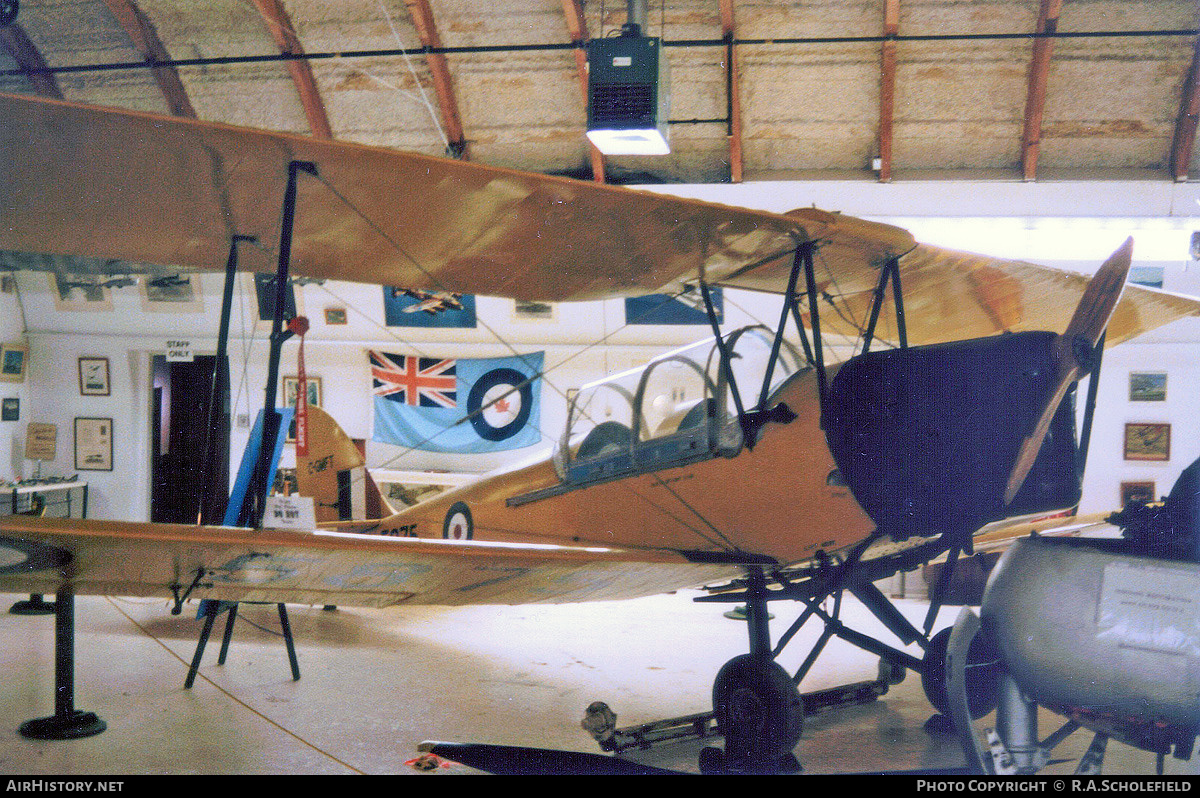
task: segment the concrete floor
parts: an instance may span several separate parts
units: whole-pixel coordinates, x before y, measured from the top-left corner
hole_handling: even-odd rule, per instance
[[[554,606],[368,609],[289,607],[303,678],[292,681],[274,606],[243,605],[227,663],[215,665],[224,621],[219,622],[193,689],[182,687],[201,627],[192,603],[177,617],[163,600],[81,597],[76,600],[76,708],[96,712],[108,725],[107,731],[86,739],[46,742],[25,739],[16,731],[20,722],[53,713],[54,618],[0,614],[0,768],[6,774],[417,774],[410,764],[422,740],[495,743],[601,753],[580,723],[587,704],[602,699],[617,713],[619,727],[710,710],[711,682],[724,661],[746,651],[745,624],[722,617],[729,606],[693,603],[691,591],[634,601]],[[959,768],[964,762],[957,738],[924,730],[931,713],[916,674],[910,676],[873,704],[841,709],[808,718],[797,754],[806,774]],[[877,660],[835,640],[801,687],[804,692],[876,677]],[[698,773],[697,752],[712,740],[677,743],[627,758],[657,766]],[[1104,773],[1153,774],[1155,755],[1110,742]],[[1070,760],[1046,772],[1070,773],[1092,737],[1079,731],[1054,752]],[[820,630],[810,623],[779,659],[794,671]],[[773,604],[772,634],[778,636],[798,614],[791,605]],[[842,617],[890,640],[850,602]],[[1166,773],[1198,774],[1198,758],[1166,761]],[[913,620],[924,618],[925,604],[903,599],[897,604]],[[1042,736],[1057,728],[1061,720],[1043,711]],[[951,624],[958,608],[946,608],[937,625]],[[24,597],[0,595],[2,609]],[[436,773],[472,772],[460,766],[437,769]]]

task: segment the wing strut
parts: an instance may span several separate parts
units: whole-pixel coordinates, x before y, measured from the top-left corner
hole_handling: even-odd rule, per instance
[[[238,266],[238,245],[243,242],[252,243],[257,242],[257,237],[236,234],[232,236],[226,266],[217,347],[210,390],[208,420],[202,463],[203,472],[201,476],[201,502],[199,523],[207,525],[219,523],[226,510],[224,490],[220,491],[221,501],[219,505],[215,502],[216,491],[212,481],[214,477],[213,449],[215,442],[218,411],[218,400],[223,398],[227,402],[228,388],[228,373],[227,348],[233,293]]]
[[[820,328],[820,318],[813,256],[815,247],[810,243],[806,243],[797,250],[797,257],[803,259],[806,281],[806,292],[809,300],[810,320],[812,327],[814,362],[818,377],[819,402],[823,419],[827,393],[827,382]],[[794,309],[801,336],[805,337],[803,327],[800,323],[798,308]]]
[[[719,323],[708,283],[701,282],[700,287],[707,315],[714,333],[716,345],[719,351],[722,365],[735,406],[739,421],[743,428],[744,438],[749,444],[749,437],[745,435],[746,429],[746,414],[732,368],[730,352],[720,330]]]
[[[721,333],[709,286],[702,281],[700,287],[707,314],[721,359],[723,372],[734,402],[745,445],[749,450],[754,447],[759,429],[769,422],[787,423],[795,418],[794,412],[783,403],[771,409],[766,406],[772,379],[785,331],[789,314],[793,317],[808,360],[817,369],[819,380],[820,406],[825,407],[826,381],[817,305],[812,243],[807,242],[797,247],[790,274],[778,325],[774,337],[759,396],[753,410],[746,409],[732,369],[732,354]],[[802,268],[805,274],[813,331],[813,342],[810,346],[800,313],[796,289]]]
[[[758,402],[758,409],[765,409],[774,370],[784,334],[788,315],[795,302],[797,284],[802,260],[798,249],[789,278],[779,321],[776,331]],[[799,332],[807,345],[807,340],[801,328]]]
[[[275,408],[279,368],[282,345],[292,334],[283,330],[283,316],[285,312],[297,188],[296,183],[300,170],[316,177],[317,169],[314,163],[306,161],[290,161],[284,202],[282,227],[275,288],[276,292],[266,388],[265,392],[263,441],[274,441],[280,426],[280,417]],[[256,528],[260,527],[265,508],[265,497],[270,484],[270,452],[266,445],[260,451],[251,482],[239,513],[238,526]]]
[[[901,348],[907,348],[907,336],[898,262],[899,258],[890,258],[881,270],[879,281],[874,292],[875,298],[872,305],[871,313],[867,329],[864,335],[864,342],[861,355],[867,353],[873,340],[876,326],[882,307],[888,281],[892,282],[893,296],[896,314],[898,337]]]

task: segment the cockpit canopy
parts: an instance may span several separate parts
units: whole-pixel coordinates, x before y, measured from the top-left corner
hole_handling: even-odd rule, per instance
[[[713,457],[737,454],[743,443],[736,404],[715,337],[655,358],[643,368],[630,370],[582,387],[569,403],[567,425],[554,460],[560,477],[571,484],[601,481],[631,472],[655,470]],[[763,383],[771,358],[774,336],[763,326],[743,327],[725,336],[737,392],[746,411],[769,403],[780,385],[807,365],[793,346],[783,341],[764,398]]]

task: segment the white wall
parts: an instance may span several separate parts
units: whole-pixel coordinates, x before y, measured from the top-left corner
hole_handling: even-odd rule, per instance
[[[1119,506],[1121,481],[1154,481],[1157,498],[1167,495],[1180,472],[1200,456],[1200,345],[1190,341],[1181,343],[1129,343],[1109,349],[1103,359],[1098,406],[1089,453],[1084,496],[1080,509],[1082,513],[1101,512]],[[1125,423],[1171,423],[1170,460],[1163,462],[1128,461],[1124,459]],[[1160,372],[1168,373],[1166,402],[1130,401],[1128,392],[1130,372]]]
[[[1089,272],[1128,234],[1136,236],[1135,263],[1163,265],[1168,289],[1200,295],[1200,265],[1187,257],[1187,243],[1200,211],[1200,186],[1168,183],[1074,184],[973,183],[889,184],[856,181],[655,187],[664,191],[773,210],[812,205],[908,226],[921,240]],[[19,272],[20,296],[0,294],[0,339],[20,336],[22,309],[31,347],[28,379],[24,384],[0,384],[0,396],[21,396],[21,421],[0,424],[0,479],[32,474],[32,464],[20,458],[25,426],[31,419],[59,425],[58,459],[44,471],[64,475],[73,473],[71,424],[76,416],[113,417],[117,448],[113,472],[89,472],[92,517],[145,519],[149,511],[151,355],[163,353],[167,338],[190,338],[197,355],[214,352],[222,276],[203,275],[203,312],[174,314],[144,312],[137,288],[114,289],[110,312],[62,312],[56,310],[45,274]],[[707,336],[706,327],[625,327],[621,301],[559,305],[555,321],[514,322],[509,300],[478,298],[479,327],[469,331],[384,328],[381,287],[340,283],[297,288],[300,310],[313,324],[306,343],[307,372],[322,379],[323,403],[352,437],[371,439],[372,425],[367,348],[467,358],[546,350],[547,375],[541,423],[545,445],[556,440],[565,421],[565,390],[642,363],[656,354]],[[1083,509],[1114,508],[1120,481],[1152,478],[1164,495],[1181,469],[1198,456],[1200,361],[1200,323],[1184,322],[1140,341],[1109,350],[1104,365],[1100,412],[1093,438]],[[231,470],[236,471],[249,429],[236,426],[239,414],[252,420],[262,404],[268,325],[253,320],[253,289],[244,278],[235,301],[230,349],[234,407]],[[368,443],[369,464],[391,468],[483,471],[507,461],[512,455],[448,457]],[[1121,439],[1125,421],[1161,421],[1172,423],[1172,460],[1163,464],[1130,463],[1122,458]],[[1131,406],[1126,393],[1129,370],[1167,370],[1169,400],[1157,407]],[[779,304],[771,297],[728,292],[726,329],[759,320],[773,326]],[[113,389],[110,397],[79,396],[76,358],[87,355],[109,357]],[[349,324],[329,327],[322,318],[325,307],[346,307]],[[281,374],[295,374],[296,341],[285,344]],[[223,265],[225,253],[214,253],[214,264]]]
[[[26,383],[0,381],[0,398],[16,398],[19,402],[19,419],[15,421],[0,421],[0,481],[11,480],[19,473],[23,457],[25,423],[29,412]],[[11,293],[0,293],[0,344],[26,341],[25,326],[18,297],[14,286]]]

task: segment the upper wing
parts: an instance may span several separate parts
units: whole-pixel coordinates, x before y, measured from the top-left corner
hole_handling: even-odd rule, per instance
[[[916,346],[1025,330],[1064,331],[1089,282],[1091,277],[1039,265],[956,251],[921,244],[898,259],[908,342]],[[826,260],[823,247],[818,250],[815,263],[822,293],[829,295],[834,307],[821,310],[821,331],[856,338],[866,329],[880,274],[878,263]],[[1185,316],[1200,315],[1200,300],[1129,284],[1108,325],[1106,343],[1111,346]],[[879,325],[875,336],[893,342],[897,340],[895,329]]]
[[[753,286],[782,291],[797,243],[820,240],[825,254],[861,271],[913,248],[912,236],[897,228],[813,210],[782,215],[582,181],[364,146],[178,118],[0,93],[0,206],[4,212],[0,249],[36,255],[11,262],[37,268],[49,256],[73,258],[70,271],[93,270],[126,273],[161,266],[207,269],[222,268],[232,235],[256,236],[260,248],[242,247],[240,265],[248,270],[274,271],[289,162],[314,162],[318,176],[299,176],[291,256],[292,272],[302,276],[383,284],[424,291],[480,294],[546,301],[577,300],[660,292],[700,277],[715,282],[740,276]]]
[[[739,572],[736,568],[691,563],[670,553],[591,548],[454,541],[159,524],[13,516],[0,520],[0,592],[55,593],[66,583],[78,594],[173,597],[196,583],[189,597],[225,600],[380,606],[404,603],[444,605],[546,603],[618,599],[649,595],[732,577]]]
[[[794,248],[795,242],[821,233],[784,216],[567,179],[359,145],[29,97],[0,95],[0,209],[0,250],[95,259],[100,269],[107,259],[205,269],[222,268],[233,234],[255,236],[263,249],[243,248],[242,267],[273,271],[289,162],[313,161],[319,176],[299,175],[291,264],[296,275],[445,291],[552,301],[655,292],[684,275],[693,278],[704,267],[724,272]]]

